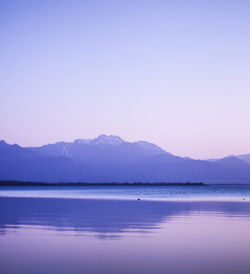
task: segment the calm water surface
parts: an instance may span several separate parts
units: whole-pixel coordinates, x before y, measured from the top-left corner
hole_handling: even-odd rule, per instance
[[[84,187],[78,188],[81,193],[77,194],[77,188],[51,188],[43,189],[29,187],[7,188],[0,187],[0,273],[250,273],[250,218],[249,187],[228,188],[184,187],[165,187],[161,188],[139,187],[130,187],[125,190],[121,187],[100,187],[89,189]],[[102,199],[94,199],[99,193]],[[136,200],[137,195],[141,197],[141,201]],[[117,199],[107,199],[111,196]],[[77,199],[72,199],[72,195]],[[205,201],[200,201],[205,197]]]
[[[210,185],[208,186],[159,186],[155,187],[149,186],[79,186],[72,187],[66,186],[53,186],[47,187],[43,186],[29,187],[0,187],[0,196],[17,197],[40,197],[69,198],[108,199],[129,199],[133,200],[139,198],[146,200],[178,201],[243,201],[250,201],[250,186],[243,185],[239,186],[231,185],[222,186]]]

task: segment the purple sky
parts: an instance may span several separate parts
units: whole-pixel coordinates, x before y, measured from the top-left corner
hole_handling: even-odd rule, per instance
[[[92,138],[103,133],[118,135],[128,141],[145,140],[155,143],[173,154],[203,159],[250,152],[250,0],[229,1],[182,0],[162,1],[155,0],[93,1],[45,1],[26,1],[0,0],[0,125],[0,139],[26,146],[34,146],[63,140],[71,141],[77,138]]]

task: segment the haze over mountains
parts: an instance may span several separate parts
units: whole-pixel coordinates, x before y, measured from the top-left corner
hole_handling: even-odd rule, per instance
[[[94,139],[78,139],[73,142],[60,142],[39,147],[24,147],[8,144],[4,141],[0,141],[0,180],[15,180],[49,182],[193,182],[216,183],[250,183],[250,155],[230,156],[222,159],[204,160],[197,160],[179,157],[165,151],[156,145],[145,141],[131,142],[127,142],[117,136],[111,136],[101,135]]]

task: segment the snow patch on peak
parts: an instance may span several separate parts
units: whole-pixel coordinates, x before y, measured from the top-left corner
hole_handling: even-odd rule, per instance
[[[145,150],[150,152],[162,154],[160,153],[167,153],[167,152],[163,150],[163,149],[156,145],[155,144],[144,141],[139,141],[134,143],[139,146]],[[169,152],[168,154],[170,154]]]
[[[93,142],[95,145],[104,144],[115,145],[119,145],[125,142],[124,141],[124,140],[118,136],[110,135],[109,136],[105,135],[102,135],[98,136],[95,140],[94,138]]]
[[[70,157],[70,149],[72,144],[67,142],[58,142],[54,145],[56,145],[58,152],[59,155]]]

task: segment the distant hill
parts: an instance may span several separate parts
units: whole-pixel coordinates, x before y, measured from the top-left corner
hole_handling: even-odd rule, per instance
[[[156,145],[145,141],[133,142],[127,142],[117,136],[110,136],[102,135],[94,139],[78,139],[73,142],[60,142],[39,147],[23,147],[16,145],[10,145],[3,141],[0,141],[0,180],[10,180],[54,182],[193,182],[216,183],[250,183],[250,164],[236,157],[229,157],[211,161],[197,160],[179,157],[165,151]]]

